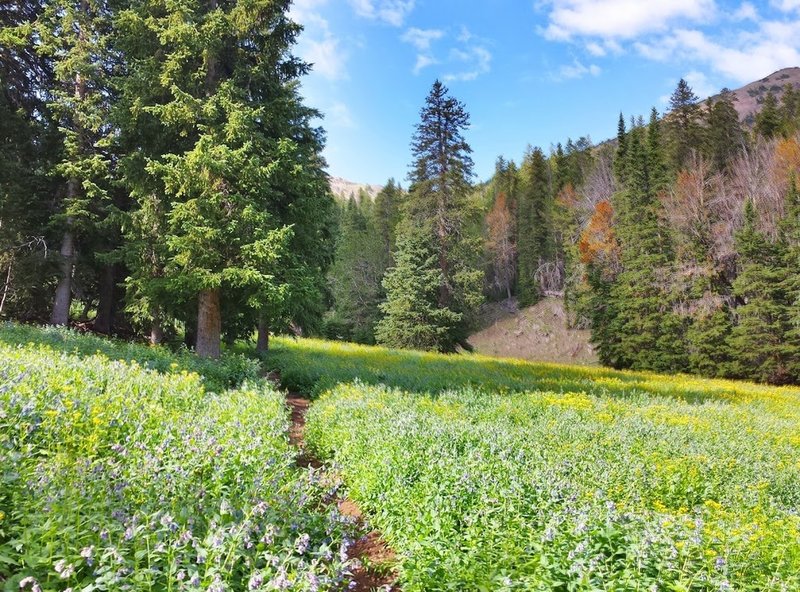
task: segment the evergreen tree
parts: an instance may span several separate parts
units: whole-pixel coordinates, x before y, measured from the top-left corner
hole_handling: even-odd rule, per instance
[[[614,173],[619,183],[624,183],[626,179],[627,157],[627,146],[628,140],[626,126],[624,116],[620,113],[618,122],[617,137],[617,146],[614,164]]]
[[[686,164],[693,151],[699,151],[703,145],[703,129],[701,123],[701,109],[698,98],[685,80],[681,79],[670,98],[669,105],[668,127],[667,131],[669,140],[671,161],[674,169],[679,170]]]
[[[46,107],[47,93],[51,87],[53,74],[50,61],[37,50],[33,25],[42,15],[44,8],[43,1],[15,0],[0,5],[0,317],[28,320],[42,320],[49,317],[53,287],[49,281],[52,275],[45,257],[49,240],[47,228],[53,197],[60,188],[50,172],[59,154],[58,137]]]
[[[454,326],[461,322],[461,314],[440,305],[440,290],[443,279],[435,244],[428,229],[412,226],[401,233],[398,239],[395,267],[389,269],[383,283],[387,296],[386,302],[380,306],[384,315],[377,325],[376,336],[378,343],[389,347],[439,351],[446,349]]]
[[[800,92],[791,84],[787,84],[784,88],[783,95],[781,99],[780,114],[784,124],[785,132],[790,134],[796,131],[800,122]]]
[[[103,217],[107,207],[110,160],[108,144],[112,130],[108,123],[111,93],[108,76],[109,58],[107,42],[111,24],[111,8],[105,0],[53,0],[45,4],[45,10],[36,24],[36,34],[40,40],[37,50],[53,62],[54,82],[49,107],[63,135],[64,149],[55,171],[64,182],[63,197],[52,223],[61,231],[60,270],[50,322],[55,325],[68,325],[76,263],[82,241],[88,242],[96,220]]]
[[[389,179],[387,183],[377,195],[375,199],[373,214],[375,229],[381,239],[384,257],[390,262],[396,241],[396,229],[400,221],[403,198],[403,190],[393,179]]]
[[[708,109],[707,116],[707,150],[716,171],[725,171],[735,156],[739,154],[744,147],[745,135],[740,123],[738,114],[734,105],[735,97],[729,89],[723,89],[719,96]]]
[[[771,139],[783,132],[783,122],[777,100],[774,94],[770,91],[766,96],[759,112],[756,117],[754,130],[755,128],[756,133],[767,139]]]
[[[725,306],[709,313],[705,313],[695,318],[687,331],[689,366],[692,372],[705,376],[722,378],[730,376],[733,355],[729,343],[733,326],[730,312]]]
[[[733,283],[734,295],[740,304],[736,309],[737,323],[732,332],[729,342],[734,353],[733,372],[739,377],[774,383],[784,383],[791,379],[791,357],[787,349],[786,339],[792,327],[787,288],[787,270],[784,264],[784,246],[781,241],[773,243],[757,228],[757,215],[751,199],[745,205],[744,225],[736,235],[736,244],[739,257],[739,273]]]
[[[379,305],[384,298],[382,280],[389,265],[389,256],[385,250],[384,236],[377,229],[377,220],[367,207],[369,200],[358,204],[351,198],[342,212],[339,235],[337,241],[334,263],[330,271],[329,278],[334,304],[334,317],[337,325],[345,330],[345,337],[356,342],[373,343],[375,326],[381,315]]]
[[[436,80],[426,100],[412,142],[413,163],[410,174],[411,185],[406,207],[406,213],[410,223],[431,233],[432,243],[435,247],[441,280],[438,291],[438,307],[451,313],[443,317],[457,320],[443,336],[437,348],[446,351],[453,351],[457,345],[466,343],[469,317],[482,300],[483,272],[473,267],[473,258],[480,248],[463,233],[470,215],[467,198],[471,188],[472,168],[471,150],[462,133],[469,126],[469,116],[462,103],[449,95],[448,89],[440,82]],[[391,304],[392,293],[386,292]]]
[[[134,194],[141,200],[153,200],[153,221],[142,226],[163,228],[157,254],[165,260],[154,262],[153,268],[132,271],[142,285],[155,284],[144,292],[159,293],[164,283],[175,300],[196,301],[197,352],[213,358],[220,354],[222,296],[245,303],[264,334],[268,319],[283,318],[290,309],[295,317],[321,307],[309,304],[322,299],[325,260],[326,216],[332,206],[320,156],[322,134],[308,125],[315,112],[302,106],[295,81],[308,67],[288,53],[301,28],[287,18],[289,0],[244,2],[213,0],[197,3],[186,0],[165,5],[155,0],[139,0],[117,20],[132,68],[125,87],[132,115],[140,118],[131,128],[144,141],[143,177],[132,179]],[[176,144],[166,147],[152,133],[180,138]]]
[[[612,335],[613,343],[604,347],[610,352],[608,356],[617,366],[662,371],[677,371],[685,368],[687,362],[684,340],[684,323],[672,310],[672,302],[667,288],[672,258],[670,239],[660,223],[661,204],[658,191],[664,187],[660,163],[662,159],[658,139],[659,118],[653,116],[645,140],[643,128],[638,127],[631,131],[628,152],[627,187],[617,201],[621,210],[619,233],[623,271],[619,275],[611,289],[614,318],[605,320],[611,324],[604,330],[606,335]]]
[[[521,306],[528,306],[538,301],[542,295],[537,276],[541,266],[551,258],[553,251],[552,207],[552,200],[549,182],[547,162],[541,149],[535,147],[526,157],[521,169],[522,183],[518,208],[517,230],[518,240],[518,285],[517,294]]]
[[[786,277],[784,281],[784,288],[790,324],[785,335],[783,348],[787,359],[788,372],[792,383],[800,383],[800,276],[797,272],[800,267],[800,194],[798,190],[796,177],[792,173],[785,203],[785,211],[780,230],[780,237],[784,247],[783,264],[786,271]]]

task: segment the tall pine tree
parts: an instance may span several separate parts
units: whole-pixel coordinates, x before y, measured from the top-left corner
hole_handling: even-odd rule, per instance
[[[111,8],[106,0],[54,0],[47,3],[41,18],[37,21],[38,51],[53,62],[55,83],[49,103],[49,107],[63,135],[64,149],[55,170],[64,183],[63,195],[52,223],[61,233],[59,282],[55,293],[51,319],[53,325],[68,325],[74,285],[75,268],[81,245],[89,241],[96,221],[103,217],[107,207],[110,169],[109,139],[113,131],[109,124],[111,90],[109,84],[109,54],[107,41],[111,25]]]
[[[435,332],[439,336],[435,348],[443,351],[454,351],[457,345],[466,343],[470,316],[482,300],[483,272],[473,266],[474,254],[479,251],[478,245],[462,232],[470,216],[467,197],[471,188],[472,168],[471,149],[463,134],[469,124],[469,116],[463,104],[451,96],[447,88],[437,79],[426,99],[412,142],[412,152],[414,159],[409,176],[411,183],[405,212],[410,223],[405,227],[407,233],[412,226],[430,234],[438,265],[439,278],[437,305],[443,311],[440,317],[452,323],[446,332]],[[421,241],[407,237],[405,241],[398,241],[398,268],[403,247],[418,249]],[[387,288],[387,306],[391,307],[396,293]],[[385,329],[382,334],[385,342],[389,335]]]

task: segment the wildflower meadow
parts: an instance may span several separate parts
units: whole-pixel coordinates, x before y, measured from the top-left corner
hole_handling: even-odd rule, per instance
[[[274,358],[296,383],[319,380],[318,397],[308,415],[307,440],[313,451],[342,476],[348,491],[398,553],[403,590],[513,590],[770,591],[800,591],[800,391],[734,382],[498,360],[473,356],[452,357],[298,340],[279,343]]]
[[[47,592],[138,591],[326,590],[345,582],[349,568],[346,550],[353,537],[353,522],[322,502],[333,494],[337,484],[321,481],[317,472],[297,470],[287,437],[288,417],[280,392],[244,371],[246,382],[219,392],[208,391],[209,382],[188,367],[195,363],[206,372],[211,366],[186,354],[169,359],[167,351],[109,342],[64,331],[39,331],[8,325],[0,327],[0,589],[7,591]],[[236,372],[258,367],[245,359],[217,366],[212,384],[223,384]]]

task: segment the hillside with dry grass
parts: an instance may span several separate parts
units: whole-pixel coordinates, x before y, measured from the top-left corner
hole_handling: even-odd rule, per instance
[[[516,358],[532,361],[591,365],[598,364],[597,356],[590,342],[590,331],[567,328],[567,319],[562,300],[554,297],[549,297],[530,307],[519,310],[514,301],[488,305],[483,314],[487,327],[471,336],[468,341],[477,353],[499,357]]]

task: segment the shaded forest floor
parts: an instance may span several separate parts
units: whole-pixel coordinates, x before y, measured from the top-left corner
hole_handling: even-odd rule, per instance
[[[468,341],[474,348],[475,352],[490,356],[524,359],[529,361],[584,365],[598,365],[597,355],[590,342],[590,330],[577,330],[568,328],[563,302],[560,298],[548,297],[533,306],[519,310],[515,300],[487,304],[482,312],[485,323],[485,328],[471,336]]]

